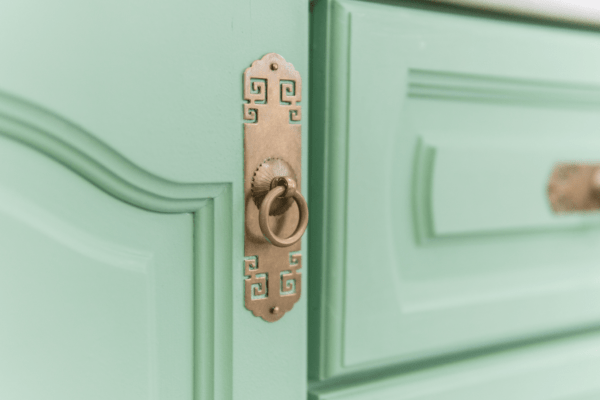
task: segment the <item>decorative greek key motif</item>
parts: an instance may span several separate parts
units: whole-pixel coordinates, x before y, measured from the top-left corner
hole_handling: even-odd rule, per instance
[[[301,254],[293,254],[289,257],[291,258],[290,269],[289,271],[285,271],[281,273],[281,295],[290,296],[295,295],[298,291],[299,284],[301,274],[297,272],[301,267]]]
[[[247,69],[244,75],[244,98],[248,103],[244,104],[244,119],[257,123],[262,113],[267,113],[273,117],[287,117],[291,121],[301,121],[301,106],[297,104],[301,99],[301,79],[299,73],[293,68],[292,64],[286,62],[281,56],[271,53],[261,59],[254,62],[251,67]]]
[[[262,298],[266,297],[267,293],[267,278],[266,274],[257,273],[257,263],[255,259],[245,259],[245,275],[250,276],[246,281],[246,292],[250,292],[252,299]]]
[[[301,292],[301,273],[298,271],[301,267],[301,255],[296,253],[291,253],[288,264],[278,265],[274,269],[272,264],[266,263],[265,267],[261,268],[260,261],[253,257],[245,259],[245,276],[246,305],[256,316],[260,316],[268,320],[274,320],[278,319],[287,311],[292,308],[294,303],[299,299]],[[266,308],[269,314],[267,318],[262,314]]]
[[[301,92],[296,90],[294,81],[281,81],[281,102],[289,105],[290,121],[301,121],[301,107],[295,103],[301,101]]]

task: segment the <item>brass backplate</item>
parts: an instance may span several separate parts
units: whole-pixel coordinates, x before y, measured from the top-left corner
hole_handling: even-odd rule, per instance
[[[567,213],[587,211],[591,211],[600,209],[600,164],[593,164],[561,163],[555,166],[552,172],[548,185],[548,195],[552,209],[557,213]]]
[[[253,314],[271,322],[278,321],[299,300],[301,293],[301,275],[298,271],[301,267],[300,242],[284,248],[274,246],[263,236],[259,224],[259,210],[252,196],[253,180],[262,163],[274,159],[284,160],[296,174],[297,188],[301,189],[301,124],[301,108],[300,104],[302,84],[300,75],[291,63],[286,62],[282,56],[274,53],[269,53],[246,69],[244,75],[244,120],[249,121],[244,124],[245,224],[245,257],[244,273],[247,278],[245,282],[245,305]],[[278,236],[289,237],[297,226],[299,216],[297,204],[293,204],[283,214],[270,216],[270,225]]]

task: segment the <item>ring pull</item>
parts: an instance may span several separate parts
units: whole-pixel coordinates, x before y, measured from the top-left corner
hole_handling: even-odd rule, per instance
[[[259,213],[259,225],[264,236],[274,245],[278,247],[288,247],[299,241],[307,228],[308,220],[308,207],[305,199],[301,193],[297,190],[296,180],[288,176],[280,176],[274,178],[271,182],[271,188],[262,201]],[[278,198],[292,198],[297,204],[299,212],[299,219],[298,224],[293,234],[287,238],[281,238],[274,234],[269,225],[268,219],[273,201]]]

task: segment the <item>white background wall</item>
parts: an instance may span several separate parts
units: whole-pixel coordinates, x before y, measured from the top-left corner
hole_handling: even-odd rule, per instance
[[[543,16],[566,21],[575,21],[593,24],[594,25],[600,25],[600,0],[430,0],[433,2],[441,2],[474,7],[475,8],[514,13],[532,16]]]

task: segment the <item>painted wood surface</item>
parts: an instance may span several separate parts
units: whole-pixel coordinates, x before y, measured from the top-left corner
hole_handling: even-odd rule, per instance
[[[19,167],[7,171],[0,183],[5,187],[27,169],[31,180],[15,184],[13,191],[22,202],[5,212],[5,219],[21,232],[10,238],[16,263],[32,264],[47,259],[48,288],[34,279],[28,298],[31,316],[11,314],[14,321],[26,321],[22,328],[34,328],[51,319],[34,306],[40,302],[56,309],[57,325],[48,325],[48,335],[30,348],[41,358],[54,351],[65,350],[52,359],[54,371],[46,377],[40,377],[47,359],[25,376],[13,371],[14,383],[29,383],[30,398],[212,399],[270,399],[288,392],[288,398],[306,398],[306,298],[301,299],[292,312],[276,324],[267,324],[244,308],[243,219],[243,71],[256,59],[270,52],[280,53],[296,67],[308,84],[308,6],[300,2],[269,0],[201,3],[186,1],[173,5],[132,1],[52,2],[29,0],[3,2],[0,6],[0,51],[5,61],[0,67],[0,146]],[[155,254],[150,266],[164,279],[156,283],[115,271],[114,265],[125,263],[136,254]],[[8,268],[15,286],[5,295],[14,300],[27,297],[19,289],[26,273]],[[45,217],[29,226],[17,218],[31,202]],[[111,283],[121,284],[112,301],[85,315],[86,306],[96,306]],[[76,353],[96,338],[95,347],[88,346],[91,356],[98,356],[98,365]],[[87,240],[95,253],[110,260],[95,261],[79,247]],[[41,379],[47,383],[54,376],[53,388],[45,395],[34,385]],[[105,373],[107,386],[95,394],[83,393],[102,380]],[[112,355],[128,362],[112,368],[102,363]],[[98,332],[83,331],[81,342],[77,342],[77,326],[99,327]],[[144,321],[152,315],[151,304],[160,320],[156,329]],[[303,95],[303,122],[308,120],[308,87]],[[43,333],[23,332],[30,342]],[[17,356],[14,349],[4,361],[3,368]],[[69,232],[67,243],[56,242],[63,232]],[[45,236],[38,232],[41,224],[49,225]],[[18,335],[20,326],[12,326],[11,337]],[[123,385],[131,384],[119,392],[116,375]],[[303,275],[308,277],[308,263],[303,264]],[[77,198],[78,191],[86,191],[86,198]],[[155,305],[142,301],[155,296]],[[100,327],[111,318],[115,325]],[[79,322],[73,321],[75,313],[83,316]],[[52,337],[60,345],[51,349]],[[73,232],[82,232],[81,237],[71,238]],[[105,281],[92,279],[100,273]],[[2,309],[15,314],[18,308]],[[122,332],[116,322],[125,324]]]
[[[314,268],[310,282],[309,373],[315,380],[468,351],[598,325],[600,297],[596,250],[600,244],[598,215],[564,217],[553,215],[544,194],[554,161],[594,161],[599,160],[600,37],[597,33],[473,17],[415,8],[346,0],[317,3],[313,16],[315,59],[325,62],[313,62],[313,92],[311,138],[311,171],[312,217],[324,221],[318,231],[313,225],[310,258]]]
[[[203,398],[221,390],[214,387],[215,368],[232,369],[225,359],[215,357],[215,350],[228,351],[230,344],[226,340],[230,327],[214,319],[214,311],[226,310],[231,292],[214,290],[210,282],[226,285],[233,278],[227,270],[215,271],[213,265],[231,263],[231,187],[227,184],[180,184],[157,177],[141,169],[80,128],[49,112],[12,96],[0,94],[0,130],[3,173],[0,178],[4,244],[2,267],[2,316],[6,323],[2,338],[2,396],[27,399],[46,398]]]
[[[600,338],[596,335],[571,338],[563,341],[527,346],[497,354],[480,357],[470,361],[450,363],[425,370],[412,372],[396,377],[380,378],[370,383],[363,384],[356,382],[342,388],[330,387],[313,388],[308,400],[405,400],[478,400],[483,398],[491,400],[549,400],[553,399],[590,400],[600,398],[600,382],[597,378],[600,373]]]
[[[11,399],[134,399],[191,398],[193,387],[193,320],[191,316],[193,312],[193,214],[186,213],[171,215],[147,212],[114,199],[54,161],[3,137],[0,141],[0,215],[2,251],[0,268],[0,313],[2,320],[0,347],[0,397]]]

